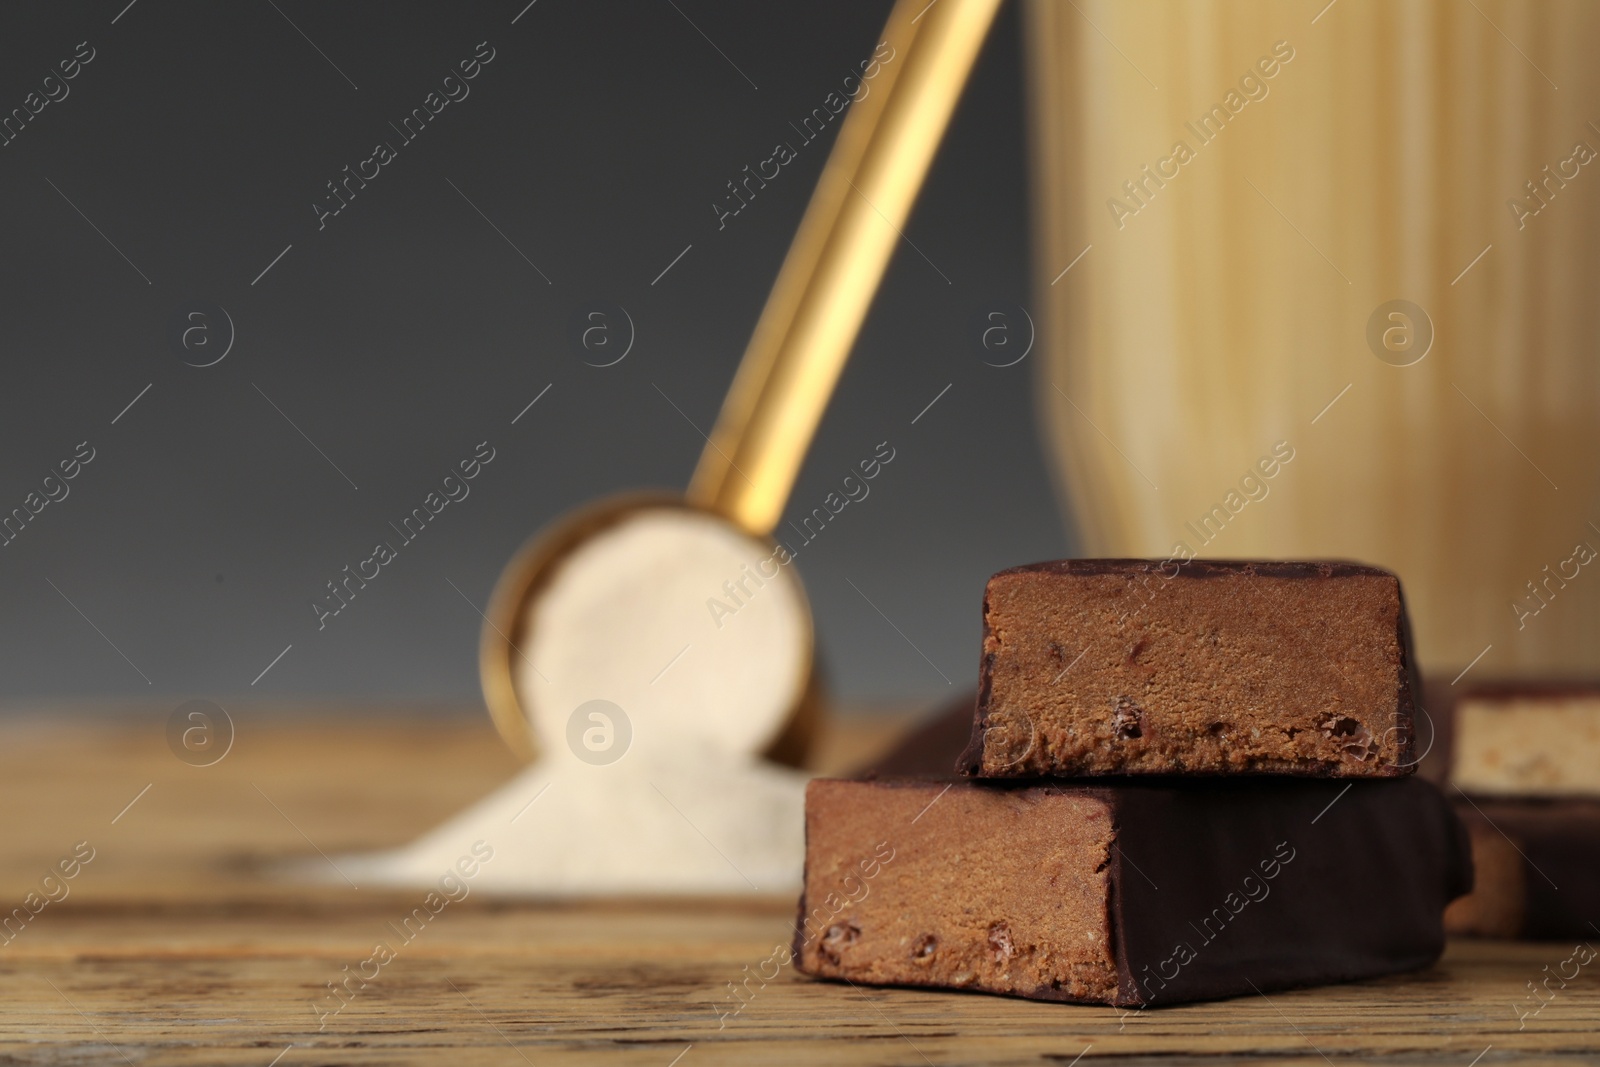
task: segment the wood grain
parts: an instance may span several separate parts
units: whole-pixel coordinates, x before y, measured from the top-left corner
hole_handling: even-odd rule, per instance
[[[78,840],[97,850],[62,902],[49,904],[0,951],[0,1063],[257,1064],[420,1064],[791,1064],[1067,1064],[1115,1055],[1121,1063],[1358,1062],[1389,1057],[1420,1064],[1600,1062],[1600,960],[1586,968],[1534,1017],[1528,988],[1570,955],[1571,945],[1459,942],[1425,972],[1349,985],[1146,1012],[1127,1017],[1112,1009],[810,982],[786,969],[733,1000],[728,987],[759,971],[788,933],[793,904],[788,899],[631,900],[508,905],[476,894],[447,908],[336,1013],[325,1016],[329,983],[364,961],[420,894],[334,886],[309,891],[265,878],[270,861],[398,843],[496,786],[515,764],[479,717],[236,711],[236,747],[214,768],[189,768],[166,750],[161,711],[14,717],[0,726],[0,903],[10,910]],[[887,743],[904,719],[837,725],[825,752],[831,769]]]

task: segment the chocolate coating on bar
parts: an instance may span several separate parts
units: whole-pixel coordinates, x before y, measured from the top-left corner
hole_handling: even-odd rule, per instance
[[[1393,577],[1392,572],[1376,567],[1344,561],[1307,561],[1194,559],[1186,562],[1132,558],[1099,558],[1044,561],[1007,568],[996,573],[995,577],[1033,573],[1046,573],[1080,575],[1117,575],[1148,572],[1170,566],[1186,577],[1201,578],[1231,577],[1246,573],[1267,577],[1294,578],[1365,577]]]
[[[1596,938],[1593,922],[1600,921],[1600,799],[1458,799],[1455,809],[1470,830],[1475,859],[1489,875],[1470,894],[1452,905],[1445,918],[1451,934],[1538,939]]]
[[[1399,580],[1383,569],[1343,562],[1094,559],[1044,562],[1001,571],[990,579],[984,596],[984,629],[978,698],[969,744],[955,768],[965,775],[989,778],[1118,774],[1280,774],[1346,777],[1396,777],[1412,773],[1418,752],[1413,716],[1420,691]]]
[[[854,982],[974,990],[1050,1000],[1134,1006],[1157,1006],[1368,977],[1425,967],[1444,949],[1441,915],[1447,902],[1471,888],[1471,869],[1465,831],[1435,787],[1417,778],[1351,783],[1306,779],[1148,780],[1092,785],[815,780],[807,794],[807,864],[793,949],[801,973]]]

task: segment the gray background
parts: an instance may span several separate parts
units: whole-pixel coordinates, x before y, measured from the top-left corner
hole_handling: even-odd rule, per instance
[[[58,699],[173,700],[196,696],[474,703],[477,614],[500,568],[528,534],[575,504],[625,487],[685,485],[717,409],[832,140],[816,141],[720,232],[711,205],[873,50],[887,3],[748,4],[729,0],[539,1],[513,22],[526,0],[471,5],[139,2],[98,1],[0,9],[0,112],[9,112],[85,39],[97,55],[0,155],[5,240],[0,265],[6,388],[0,395],[0,511],[10,511],[85,439],[97,458],[0,553],[0,695],[13,707]],[[882,440],[898,451],[864,502],[850,506],[800,558],[834,688],[848,699],[933,698],[970,683],[976,661],[979,594],[993,569],[1071,552],[1041,457],[1030,394],[1030,362],[999,370],[978,341],[984,313],[1027,304],[1026,180],[1017,12],[1009,5],[989,42],[905,236],[822,426],[792,502],[805,513]],[[498,453],[473,486],[322,632],[308,603],[486,438]],[[320,232],[312,206],[343,166],[355,164],[485,39],[497,54],[471,86]],[[201,370],[181,363],[166,337],[173,311],[197,297],[226,307],[237,334],[227,359]],[[630,356],[612,368],[586,367],[570,338],[572,319],[597,300],[626,307],[638,334]]]

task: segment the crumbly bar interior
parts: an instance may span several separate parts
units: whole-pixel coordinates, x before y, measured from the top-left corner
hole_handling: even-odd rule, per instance
[[[978,773],[986,777],[1050,774],[1275,772],[1363,776],[1402,773],[1410,721],[1399,714],[1402,661],[1399,582],[1386,574],[1327,577],[1269,577],[1247,573],[1166,579],[1157,574],[1009,572],[991,578],[986,597],[987,722]]]
[[[981,787],[815,780],[807,798],[807,864],[799,962],[804,973],[868,983],[933,986],[1109,1003],[1117,991],[1117,976],[1108,918],[1109,858],[1113,832],[1110,804],[1097,797],[1045,789],[1010,790]]]

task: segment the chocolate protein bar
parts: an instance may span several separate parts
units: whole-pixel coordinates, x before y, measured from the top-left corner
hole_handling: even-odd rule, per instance
[[[1468,799],[1457,794],[1456,809],[1469,832],[1477,878],[1472,893],[1451,904],[1444,919],[1450,935],[1480,936],[1537,940],[1570,938],[1600,940],[1600,860],[1600,799]]]
[[[1069,560],[1013,568],[992,576],[986,589],[979,689],[971,738],[958,769],[976,777],[1258,773],[1346,777],[1394,777],[1411,773],[1415,759],[1413,662],[1399,580],[1387,571],[1348,563],[1207,561]]]
[[[1149,1006],[1354,979],[1424,967],[1443,951],[1443,908],[1472,885],[1466,833],[1434,785],[1412,778],[1344,784],[1314,779],[1212,779],[1180,783],[1126,780],[1116,784],[1005,784],[907,779],[815,780],[807,787],[806,870],[793,951],[803,974],[863,984],[925,986],[1124,1006]]]

